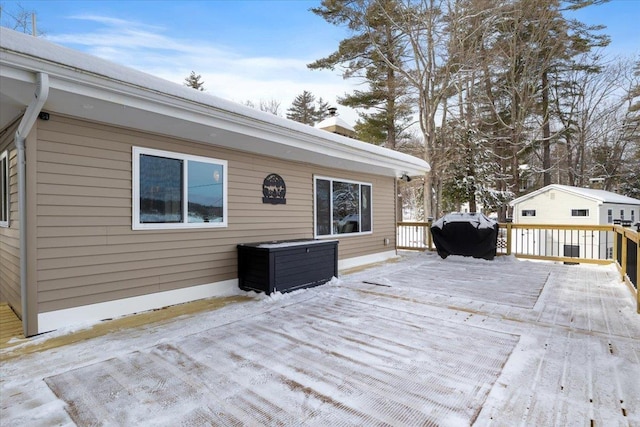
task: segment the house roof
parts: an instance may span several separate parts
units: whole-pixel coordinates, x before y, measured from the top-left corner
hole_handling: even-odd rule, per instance
[[[394,177],[422,175],[431,169],[428,163],[416,157],[335,134],[251,108],[102,59],[5,28],[0,28],[0,129],[4,128],[21,115],[33,98],[36,85],[36,73],[46,73],[49,77],[49,95],[43,109],[52,114],[58,113],[90,120],[248,152],[329,167]]]
[[[533,192],[515,199],[509,203],[512,206],[526,200],[548,191],[555,190],[580,196],[597,202],[600,204],[617,204],[640,205],[640,200],[615,193],[609,191],[577,187],[557,184],[552,184],[537,190]]]

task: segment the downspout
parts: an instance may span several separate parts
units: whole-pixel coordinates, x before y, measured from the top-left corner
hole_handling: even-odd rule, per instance
[[[19,215],[20,267],[20,282],[23,332],[26,338],[28,333],[27,296],[27,227],[26,200],[26,170],[25,145],[26,139],[43,107],[48,97],[49,89],[49,78],[47,74],[43,73],[37,73],[36,78],[36,87],[34,98],[27,107],[18,127],[15,134],[15,144],[17,151],[18,206]]]

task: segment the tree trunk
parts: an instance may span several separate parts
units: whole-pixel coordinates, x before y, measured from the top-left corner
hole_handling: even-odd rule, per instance
[[[542,74],[542,95],[543,135],[543,185],[547,186],[551,184],[551,169],[550,146],[550,140],[551,136],[549,120],[549,97],[548,74],[546,70]]]
[[[433,188],[431,172],[426,172],[424,180],[424,191],[423,195],[424,203],[424,219],[425,221],[430,218],[434,218],[433,211],[433,198],[432,194],[433,192]]]

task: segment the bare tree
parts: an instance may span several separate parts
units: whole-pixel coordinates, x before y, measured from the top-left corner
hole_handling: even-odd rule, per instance
[[[266,100],[260,99],[257,106],[253,101],[249,100],[242,102],[242,104],[261,111],[270,113],[276,116],[280,116],[282,115],[280,111],[281,106],[281,102],[273,98]]]
[[[0,4],[0,25],[18,31],[36,36],[45,34],[37,28],[36,21],[36,14],[35,10],[28,10],[19,3],[15,3],[13,9],[8,9],[4,4]]]
[[[450,84],[450,65],[447,59],[448,38],[446,13],[449,2],[445,0],[398,1],[398,7],[393,9],[393,13],[389,13],[390,8],[376,7],[376,0],[364,0],[358,3],[360,9],[358,16],[365,16],[369,9],[376,9],[379,18],[388,21],[387,27],[398,35],[398,43],[407,56],[399,64],[396,57],[390,57],[385,46],[380,44],[376,35],[376,28],[369,20],[358,23],[368,36],[370,44],[388,68],[403,78],[412,89],[417,103],[417,118],[423,141],[422,157],[430,164],[432,169],[424,178],[424,216],[428,217],[440,214],[439,198],[438,196],[443,168],[442,139],[438,139],[436,122],[443,102],[449,94]]]
[[[559,161],[558,182],[576,186],[585,186],[593,171],[589,171],[587,158],[589,141],[598,139],[596,135],[599,131],[596,127],[604,125],[604,116],[609,114],[606,110],[612,111],[611,98],[617,98],[614,104],[621,104],[621,80],[625,67],[621,63],[607,65],[597,59],[601,56],[597,51],[594,58],[587,53],[578,59],[578,63],[586,66],[563,72],[564,76],[554,76],[552,90],[560,133],[559,141],[561,145],[556,150],[562,157]],[[593,68],[597,68],[597,72],[593,72]],[[565,176],[560,175],[562,170]]]
[[[632,176],[638,173],[634,170],[636,149],[640,140],[640,133],[638,120],[634,108],[634,89],[640,85],[640,77],[634,70],[634,62],[628,59],[617,61],[606,68],[605,72],[601,74],[601,85],[594,88],[591,95],[600,100],[594,107],[586,129],[585,177],[603,178],[603,189],[616,191],[624,182],[633,182]],[[612,83],[614,87],[608,97],[602,97],[601,92],[611,87]]]

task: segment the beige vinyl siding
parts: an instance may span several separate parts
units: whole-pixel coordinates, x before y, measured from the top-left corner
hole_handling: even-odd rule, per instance
[[[18,122],[17,120],[13,125],[6,129],[0,140],[0,152],[7,150],[8,154],[9,176],[9,227],[0,227],[0,302],[7,302],[20,316],[22,310],[20,292],[20,253],[18,205],[17,160],[17,152],[12,143]]]
[[[20,243],[19,238],[20,226],[18,213],[17,158],[15,148],[8,151],[9,167],[9,227],[0,227],[0,300],[7,303],[20,315],[22,310],[20,292]]]
[[[38,121],[37,196],[38,311],[43,312],[237,278],[236,245],[240,243],[313,237],[313,174],[369,182],[373,185],[374,231],[372,235],[340,238],[339,253],[341,259],[365,255],[394,249],[394,179],[322,168],[215,147],[81,121],[52,114],[49,122]],[[226,160],[228,164],[228,227],[211,229],[131,230],[131,155],[133,146],[137,146]],[[278,173],[286,183],[286,205],[262,204],[262,182],[269,173]],[[383,246],[384,237],[391,239],[391,245]]]

